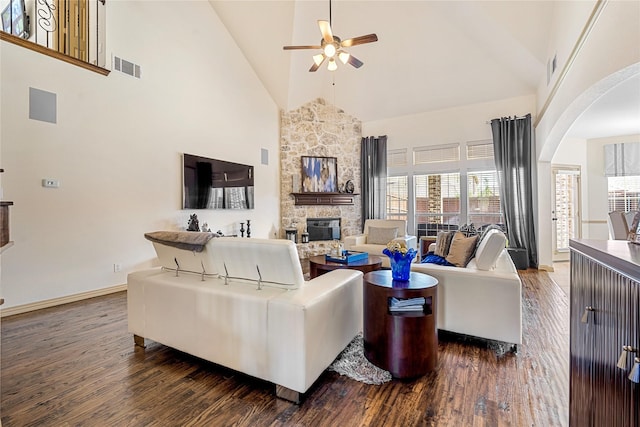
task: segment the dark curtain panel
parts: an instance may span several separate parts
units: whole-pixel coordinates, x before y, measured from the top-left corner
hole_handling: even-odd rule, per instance
[[[534,218],[535,207],[534,202],[534,186],[536,181],[535,160],[535,148],[532,140],[531,121],[531,115],[527,114],[524,118],[509,118],[492,119],[491,124],[493,137],[494,155],[500,186],[500,195],[510,247],[526,248],[528,253],[529,267],[538,268],[538,259]]]
[[[387,135],[376,137],[363,137],[361,144],[361,189],[362,217],[363,227],[365,219],[384,219],[386,215],[386,189],[387,167]]]

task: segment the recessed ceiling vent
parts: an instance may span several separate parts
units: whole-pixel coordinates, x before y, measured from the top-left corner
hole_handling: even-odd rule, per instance
[[[113,56],[113,69],[134,77],[139,78],[141,77],[141,67],[137,64],[131,62],[116,56]]]

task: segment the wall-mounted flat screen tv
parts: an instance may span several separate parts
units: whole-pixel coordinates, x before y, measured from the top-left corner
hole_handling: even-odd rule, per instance
[[[252,166],[183,153],[183,209],[254,209],[254,170]]]

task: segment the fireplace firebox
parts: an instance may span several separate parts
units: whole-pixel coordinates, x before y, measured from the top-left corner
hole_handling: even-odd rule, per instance
[[[309,241],[340,240],[341,236],[341,218],[307,218],[306,222],[307,230],[309,237]]]

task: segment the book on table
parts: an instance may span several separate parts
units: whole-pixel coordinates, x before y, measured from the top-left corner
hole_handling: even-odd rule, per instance
[[[422,311],[427,300],[423,297],[420,297],[404,299],[400,299],[392,296],[389,300],[389,312],[415,311]]]

